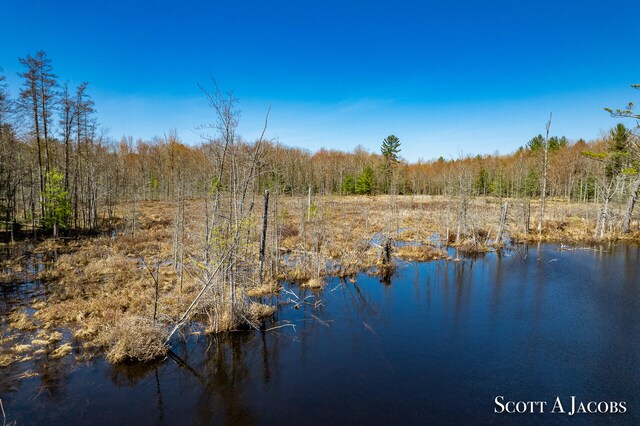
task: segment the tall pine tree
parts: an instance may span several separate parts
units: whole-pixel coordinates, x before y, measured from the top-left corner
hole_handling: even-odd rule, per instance
[[[381,166],[383,181],[383,192],[389,193],[391,187],[391,183],[393,175],[393,171],[398,161],[398,154],[400,151],[400,139],[394,135],[390,135],[384,139],[381,148],[381,152],[383,157]]]

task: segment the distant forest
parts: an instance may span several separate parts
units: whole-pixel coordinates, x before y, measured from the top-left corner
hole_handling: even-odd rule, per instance
[[[232,184],[232,175],[219,172],[227,161],[250,161],[259,149],[251,191],[255,193],[268,189],[274,194],[301,195],[310,190],[321,195],[425,194],[451,196],[488,196],[530,199],[542,196],[574,202],[604,204],[617,201],[633,204],[638,196],[638,134],[619,123],[603,137],[589,141],[552,136],[541,122],[541,134],[528,141],[514,141],[514,145],[523,144],[514,153],[503,155],[480,155],[413,163],[402,160],[399,139],[394,152],[371,153],[359,146],[351,152],[323,149],[314,152],[269,141],[244,141],[234,133],[238,117],[232,96],[215,91],[214,96],[223,96],[229,107],[231,131],[217,128],[215,122],[198,146],[183,144],[176,131],[169,130],[164,136],[146,140],[127,137],[114,141],[100,128],[96,106],[92,100],[88,82],[72,88],[56,75],[51,61],[43,51],[20,59],[22,84],[17,93],[11,92],[0,75],[0,216],[8,233],[26,227],[32,230],[97,230],[111,220],[117,203],[141,200],[173,200],[179,197],[203,197]],[[630,109],[609,112],[620,117],[635,117]],[[212,119],[221,112],[212,108]],[[425,146],[425,158],[431,154]]]

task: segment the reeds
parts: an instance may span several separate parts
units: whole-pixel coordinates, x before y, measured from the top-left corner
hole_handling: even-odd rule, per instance
[[[160,326],[154,323],[147,318],[132,316],[123,316],[114,326],[110,328],[109,333],[110,344],[107,353],[107,359],[113,363],[119,363],[129,361],[150,361],[164,356],[167,352],[168,348],[165,343],[165,330]]]
[[[0,366],[6,366],[26,357],[54,351],[57,356],[67,356],[77,347],[101,348],[112,362],[154,359],[165,355],[167,331],[174,326],[202,288],[207,268],[200,248],[204,239],[202,200],[186,201],[185,216],[184,265],[175,266],[173,218],[176,205],[166,202],[139,202],[135,238],[124,230],[114,238],[98,237],[65,243],[45,241],[38,244],[33,251],[46,254],[54,249],[59,255],[55,264],[38,275],[49,283],[46,300],[36,299],[28,308],[14,309],[3,323],[1,346],[9,349],[0,355]],[[399,242],[393,249],[391,257],[412,261],[426,261],[447,258],[443,246],[454,245],[462,253],[486,252],[498,232],[501,203],[471,198],[469,202],[470,225],[458,235],[446,227],[455,224],[455,210],[447,220],[447,199],[443,197],[325,197],[315,196],[313,215],[308,215],[306,198],[282,197],[277,203],[277,226],[269,229],[263,278],[257,275],[260,234],[259,209],[245,221],[234,251],[233,269],[237,274],[233,280],[222,273],[187,321],[202,322],[208,332],[217,333],[245,327],[259,327],[262,320],[274,314],[276,308],[256,303],[258,299],[281,291],[280,280],[287,279],[314,290],[322,289],[327,275],[350,276],[365,271],[388,275],[393,272],[395,262],[381,263],[380,244],[373,237],[380,234]],[[526,233],[515,212],[506,219],[504,232],[517,241],[593,242],[593,224],[585,205],[569,205],[549,200],[543,232]],[[158,265],[157,314],[154,322],[155,285],[143,263]],[[640,230],[624,235],[610,233],[608,237],[640,242]],[[6,270],[24,271],[24,265],[12,258]],[[388,211],[393,202],[396,213],[390,221]],[[230,298],[230,285],[236,285],[233,302]],[[64,335],[77,339],[79,345],[71,344]]]

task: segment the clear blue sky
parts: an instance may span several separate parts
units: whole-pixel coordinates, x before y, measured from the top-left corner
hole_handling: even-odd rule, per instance
[[[59,78],[74,84],[87,80],[102,124],[110,130],[109,136],[117,140],[123,135],[148,138],[176,129],[187,144],[200,141],[193,129],[214,119],[196,83],[208,84],[210,75],[239,98],[242,117],[239,133],[248,140],[258,137],[266,108],[273,105],[268,135],[287,145],[316,149],[322,147],[350,150],[359,144],[377,151],[384,136],[395,134],[402,140],[402,155],[410,161],[470,153],[510,152],[544,129],[549,112],[553,112],[552,133],[575,139],[596,137],[617,122],[601,109],[606,106],[621,107],[631,100],[640,101],[640,92],[628,87],[640,81],[639,31],[640,1],[512,1],[298,1],[108,1],[104,2],[9,0],[0,5],[4,17],[0,30],[0,62],[14,95],[19,90],[18,58],[45,49]]]

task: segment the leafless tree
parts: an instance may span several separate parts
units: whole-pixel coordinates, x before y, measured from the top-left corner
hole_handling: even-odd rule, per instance
[[[548,169],[549,149],[549,132],[551,124],[552,118],[552,112],[545,126],[546,130],[546,134],[543,145],[543,171],[542,182],[541,195],[541,202],[540,215],[537,229],[540,235],[542,232],[543,224],[545,213],[545,207],[547,188]]]

